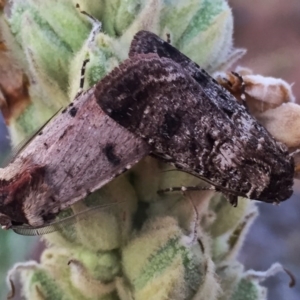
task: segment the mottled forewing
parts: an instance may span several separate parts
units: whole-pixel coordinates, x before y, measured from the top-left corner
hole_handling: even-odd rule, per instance
[[[291,186],[293,185],[294,164],[292,158],[288,155],[286,146],[274,140],[272,136],[258,123],[256,119],[252,117],[244,106],[239,104],[236,99],[202,68],[170,44],[151,32],[145,31],[140,31],[135,36],[132,42],[129,55],[131,57],[142,54],[156,53],[160,58],[167,58],[171,59],[177,63],[199,83],[207,97],[216,105],[217,109],[223,111],[231,120],[234,125],[238,130],[239,135],[237,137],[244,146],[244,151],[245,160],[257,165],[260,170],[269,176],[269,184],[265,187],[260,196],[261,200],[269,201],[276,200],[275,201],[287,199],[292,192]],[[247,196],[257,197],[257,193],[253,194],[252,190],[258,188],[256,183],[248,192]],[[281,193],[277,186],[286,186]],[[256,176],[250,174],[247,176]]]
[[[152,147],[153,152],[160,157],[166,157],[180,168],[192,174],[205,178],[225,193],[239,195],[271,202],[280,201],[289,197],[291,193],[293,164],[286,151],[285,147],[277,143],[256,120],[249,115],[245,108],[237,103],[235,98],[218,86],[209,87],[209,83],[202,85],[196,71],[192,74],[189,69],[183,68],[180,63],[174,62],[173,56],[177,57],[179,52],[168,44],[166,44],[173,52],[168,55],[171,59],[158,55],[165,52],[157,47],[153,50],[157,54],[137,54],[125,62],[97,85],[96,90],[96,97],[99,104],[104,111],[116,121],[127,129],[145,139]],[[201,75],[208,82],[213,81],[206,73],[202,74],[199,68]],[[156,45],[150,40],[149,45]],[[184,59],[178,58],[179,62]]]

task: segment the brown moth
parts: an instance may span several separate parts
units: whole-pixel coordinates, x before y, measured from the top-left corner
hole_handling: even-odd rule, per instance
[[[232,204],[236,206],[238,196],[245,197],[271,203],[278,203],[287,199],[291,196],[294,176],[294,159],[289,155],[286,145],[276,141],[258,121],[250,114],[245,106],[241,104],[225,89],[203,69],[175,48],[151,32],[141,31],[136,34],[132,42],[128,60],[124,62],[96,85],[96,98],[99,105],[110,117],[130,131],[145,140],[149,145],[154,155],[174,164],[177,168],[209,182],[225,195]]]
[[[43,129],[43,134],[35,137],[7,168],[0,170],[0,224],[5,228],[23,224],[39,227],[49,224],[58,213],[98,189],[150,153],[159,158],[172,163],[180,170],[201,178],[213,185],[217,191],[220,191],[236,206],[238,195],[267,202],[278,202],[286,200],[292,193],[294,163],[285,146],[275,140],[248,112],[245,107],[237,102],[235,98],[195,63],[169,44],[150,32],[140,31],[135,37],[132,43],[128,59],[98,83],[96,87],[81,95],[65,110]]]
[[[3,228],[7,229],[17,225],[27,224],[33,227],[43,226],[50,222],[59,212],[98,189],[129,168],[143,157],[149,153],[149,146],[143,141],[116,123],[101,110],[94,97],[94,92],[93,88],[82,94],[53,120],[46,125],[42,130],[6,168],[0,170],[0,223]]]

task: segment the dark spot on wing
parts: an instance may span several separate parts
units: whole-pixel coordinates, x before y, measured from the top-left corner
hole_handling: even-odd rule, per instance
[[[69,112],[69,113],[72,117],[76,117],[75,116],[77,112],[77,108],[76,107],[72,107]]]
[[[170,139],[170,138],[176,134],[181,125],[181,119],[179,115],[167,113],[166,112],[162,126],[159,129],[159,133],[166,138]]]
[[[210,146],[209,149],[212,149],[215,142],[215,140],[209,132],[207,132],[206,137],[206,141],[208,142],[208,146]]]
[[[121,160],[114,152],[114,145],[110,144],[107,144],[103,149],[103,153],[104,153],[108,160],[112,165],[116,166],[120,164]]]

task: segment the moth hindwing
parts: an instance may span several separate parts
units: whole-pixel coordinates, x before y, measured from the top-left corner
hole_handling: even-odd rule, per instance
[[[196,176],[203,178],[214,185],[217,190],[221,191],[235,203],[237,196],[241,196],[266,202],[278,202],[283,201],[290,197],[292,193],[294,166],[293,160],[289,155],[286,146],[278,142],[249,114],[245,107],[237,102],[235,98],[195,63],[172,46],[154,34],[146,31],[139,31],[133,39],[128,59],[97,84],[95,94],[98,104],[107,114],[121,125],[147,142],[154,154],[160,157],[167,156],[178,168]]]

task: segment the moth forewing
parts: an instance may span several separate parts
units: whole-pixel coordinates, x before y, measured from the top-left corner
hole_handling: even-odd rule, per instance
[[[145,142],[126,130],[114,121],[100,109],[95,100],[93,88],[86,93],[81,95],[44,128],[41,135],[35,137],[7,168],[0,170],[0,201],[1,225],[8,228],[14,225],[27,224],[34,227],[45,225],[52,220],[58,212],[68,207],[104,185],[136,163],[149,153],[149,147]]]
[[[243,105],[239,104],[233,96],[195,63],[169,44],[154,34],[146,31],[141,31],[134,37],[129,54],[130,58],[115,69],[97,85],[95,94],[100,107],[110,116],[120,124],[146,141],[151,147],[154,154],[171,157],[168,161],[174,163],[178,168],[204,178],[211,182],[229,198],[237,195],[272,203],[285,200],[291,196],[292,192],[294,169],[293,159],[289,155],[286,147],[272,138],[270,134],[251,116]]]

